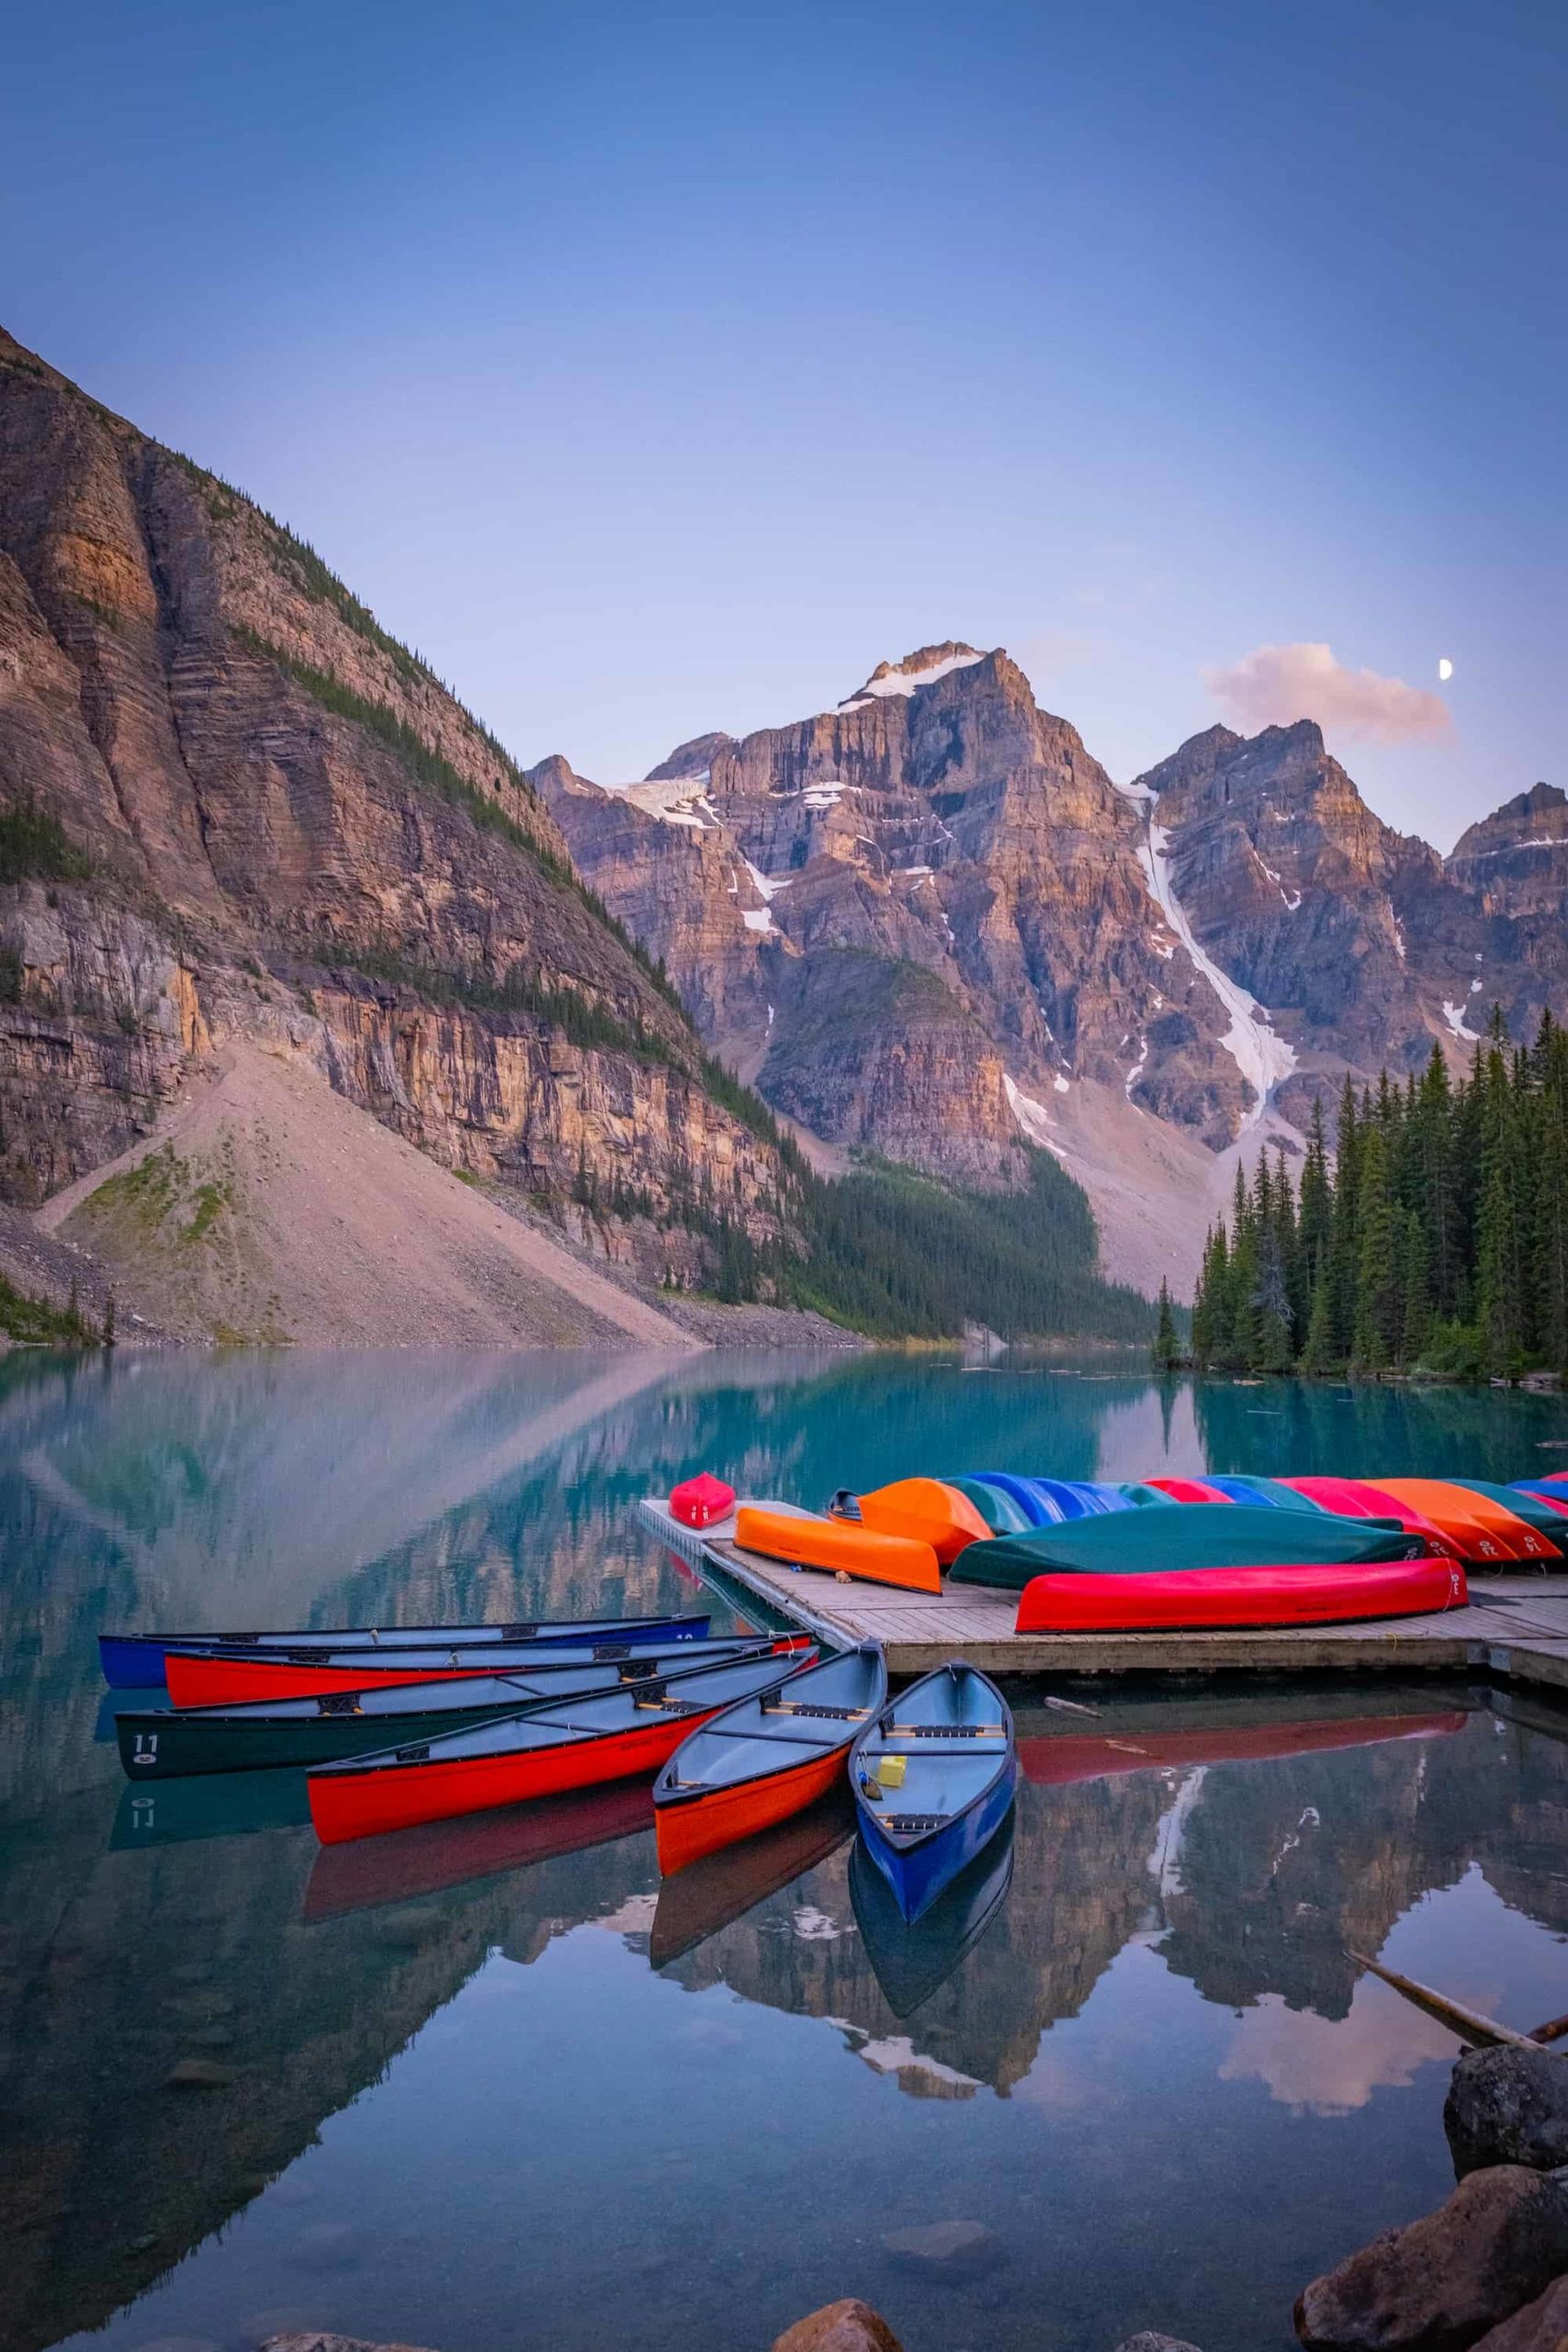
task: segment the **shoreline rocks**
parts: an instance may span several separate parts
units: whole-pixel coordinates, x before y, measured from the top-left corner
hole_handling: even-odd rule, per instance
[[[1469,2051],[1457,2063],[1444,2109],[1444,2126],[1459,2179],[1486,2166],[1517,2164],[1543,2171],[1568,2165],[1568,2063],[1547,2047],[1529,2048],[1516,2044]]]

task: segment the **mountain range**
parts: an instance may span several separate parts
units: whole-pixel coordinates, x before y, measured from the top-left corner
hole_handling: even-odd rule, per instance
[[[1216,727],[1133,783],[1117,784],[1005,652],[947,640],[881,666],[835,709],[743,736],[700,733],[635,784],[599,786],[553,756],[526,771],[305,543],[216,475],[152,440],[0,331],[0,1273],[23,1266],[177,1336],[684,1344],[713,1335],[689,1295],[818,1301],[880,1330],[947,1329],[975,1304],[929,1295],[932,1254],[996,1299],[1050,1239],[1073,1315],[1095,1310],[1094,1235],[1062,1170],[1093,1204],[1110,1275],[1184,1293],[1235,1157],[1297,1137],[1314,1093],[1444,1051],[1461,1058],[1495,1002],[1517,1035],[1568,1003],[1568,797],[1540,784],[1470,830],[1449,858],[1381,823],[1308,720],[1245,740]],[[866,1190],[887,1161],[944,1188]],[[1126,1337],[1129,1301],[1108,1298],[1097,1329]]]
[[[1379,820],[1310,718],[1244,738],[1216,725],[1130,783],[1114,782],[1067,721],[1042,709],[1010,656],[948,639],[882,665],[835,709],[743,737],[699,734],[635,785],[599,786],[552,758],[529,772],[585,877],[671,978],[704,1036],[836,1166],[858,1152],[906,1162],[966,1185],[1018,1185],[1026,1145],[1045,1148],[1084,1185],[1099,1215],[1111,1270],[1149,1286],[1164,1273],[1184,1288],[1213,1207],[1227,1194],[1235,1159],[1271,1138],[1297,1150],[1314,1097],[1420,1065],[1435,1045],[1461,1062],[1495,1004],[1517,1037],[1568,1008],[1568,794],[1540,783],[1469,829],[1448,858]]]

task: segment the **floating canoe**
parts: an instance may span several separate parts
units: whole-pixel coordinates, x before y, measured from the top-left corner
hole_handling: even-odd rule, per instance
[[[166,1656],[166,1685],[172,1703],[180,1709],[308,1698],[422,1681],[433,1682],[529,1670],[542,1665],[610,1665],[635,1658],[649,1645],[611,1640],[588,1644],[526,1643],[516,1645],[490,1645],[438,1649],[432,1645],[408,1651],[352,1649],[261,1656],[254,1652],[208,1650],[187,1653],[170,1648]],[[701,1651],[702,1645],[682,1642],[674,1645]]]
[[[382,1838],[318,1849],[306,1888],[300,1915],[307,1925],[391,1904],[404,1903],[640,1834],[652,1827],[651,1792],[646,1783],[630,1780],[458,1821],[428,1824]],[[302,1815],[310,1817],[300,1782]]]
[[[1424,1512],[1362,1480],[1338,1476],[1314,1476],[1284,1479],[1279,1483],[1325,1513],[1341,1519],[1369,1519],[1386,1525],[1391,1520],[1423,1537],[1430,1553],[1457,1559],[1464,1556],[1457,1542]]]
[[[922,2006],[956,1970],[1001,1913],[1011,1884],[1014,1863],[1014,1821],[1010,1809],[998,1832],[914,1923],[905,1921],[886,1876],[870,1859],[865,1843],[858,1838],[851,1855],[848,1876],[852,1905],[871,1965],[893,2013],[902,2020]]]
[[[1445,1480],[1404,1477],[1367,1481],[1378,1491],[1425,1513],[1452,1541],[1468,1565],[1495,1565],[1512,1560],[1539,1560],[1553,1557],[1554,1546],[1506,1507]]]
[[[840,1497],[829,1507],[829,1515],[855,1521],[876,1533],[907,1537],[929,1545],[941,1564],[948,1566],[969,1543],[988,1538],[992,1531],[976,1504],[954,1486],[932,1478],[918,1477],[900,1481],[863,1495],[846,1498],[849,1507],[840,1510]]]
[[[976,1669],[955,1660],[910,1686],[861,1730],[852,1751],[850,1775],[867,1856],[886,1878],[904,1920],[918,1920],[998,1831],[1011,1806],[1017,1775],[1016,1746],[1011,1715],[997,1687]]]
[[[318,1768],[307,1775],[311,1817],[323,1844],[400,1829],[658,1771],[688,1733],[739,1700],[778,1687],[788,1661],[775,1657],[708,1667],[592,1697],[540,1707],[470,1730]]]
[[[846,1780],[840,1780],[822,1797],[800,1814],[736,1845],[723,1848],[661,1882],[649,1936],[649,1960],[655,1970],[667,1966],[835,1853],[855,1832],[855,1811]]]
[[[1450,1736],[1464,1730],[1469,1718],[1462,1709],[1419,1713],[1156,1731],[1130,1730],[1116,1736],[1075,1734],[1022,1737],[1018,1744],[1021,1772],[1032,1785],[1060,1787],[1144,1771],[1178,1770],[1237,1761],[1278,1760],[1403,1740]]]
[[[1161,1574],[1126,1575],[1042,1574],[1024,1586],[1015,1626],[1020,1634],[1239,1628],[1334,1623],[1427,1613],[1463,1606],[1468,1598],[1464,1571],[1457,1562],[1427,1556],[1408,1560],[1375,1560],[1350,1565],[1288,1565],[1201,1568]]]
[[[120,1713],[116,1722],[121,1763],[134,1781],[318,1764],[385,1749],[390,1743],[430,1737],[518,1713],[531,1704],[614,1690],[617,1686],[736,1658],[790,1654],[810,1646],[807,1635],[682,1643],[671,1649],[640,1649],[613,1661],[569,1663],[574,1653],[543,1654],[538,1664],[512,1675],[475,1674],[345,1689],[303,1698]]]
[[[213,1633],[181,1634],[99,1634],[100,1668],[111,1687],[149,1688],[164,1679],[164,1653],[172,1647],[186,1654],[207,1650],[301,1651],[392,1648],[400,1652],[427,1646],[541,1644],[581,1645],[611,1640],[634,1645],[703,1638],[708,1631],[708,1617],[663,1615],[592,1620],[518,1621],[508,1623]]]
[[[1424,1541],[1386,1520],[1381,1525],[1242,1505],[1172,1505],[1164,1510],[1145,1510],[1041,1529],[969,1547],[951,1570],[952,1584],[974,1583],[1018,1592],[1041,1574],[1143,1577],[1219,1568],[1259,1568],[1407,1559],[1427,1553]]]
[[[821,1569],[900,1588],[940,1593],[942,1570],[931,1544],[898,1534],[884,1533],[845,1520],[793,1513],[756,1505],[741,1505],[737,1513],[735,1541],[738,1547],[794,1566]]]
[[[773,1690],[746,1697],[684,1739],[663,1769],[654,1788],[660,1870],[667,1876],[755,1832],[772,1827],[824,1796],[840,1779],[852,1743],[887,1697],[886,1669],[880,1646],[870,1644],[803,1670]]]
[[[1568,1554],[1568,1501],[1556,1501],[1493,1482],[1461,1477],[1449,1483],[1506,1509],[1533,1529],[1559,1556]]]

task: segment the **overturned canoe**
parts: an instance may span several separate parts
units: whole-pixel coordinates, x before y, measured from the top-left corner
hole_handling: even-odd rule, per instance
[[[835,1497],[829,1514],[858,1523],[877,1533],[906,1537],[929,1545],[942,1565],[948,1565],[970,1542],[987,1539],[993,1531],[973,1500],[954,1485],[931,1478],[915,1476],[859,1496]]]
[[[528,1670],[542,1665],[609,1665],[635,1658],[647,1645],[615,1639],[571,1645],[548,1643],[422,1647],[407,1651],[351,1649],[261,1656],[251,1652],[208,1650],[187,1653],[171,1648],[167,1653],[165,1679],[171,1702],[177,1709],[287,1701],[423,1681],[432,1682]],[[669,1646],[702,1650],[703,1644],[682,1642]]]
[[[739,1700],[777,1687],[791,1661],[773,1657],[704,1668],[581,1700],[536,1707],[471,1730],[315,1769],[306,1780],[311,1814],[319,1837],[327,1844],[468,1815],[658,1770],[690,1731]]]
[[[1424,1541],[1387,1520],[1382,1525],[1237,1504],[1172,1506],[1164,1510],[1146,1510],[1043,1528],[972,1546],[960,1556],[950,1575],[953,1584],[974,1583],[1018,1592],[1042,1574],[1136,1577],[1213,1568],[1256,1568],[1409,1559],[1425,1554]]]
[[[1554,1556],[1555,1546],[1506,1507],[1457,1484],[1429,1478],[1380,1477],[1367,1482],[1379,1492],[1424,1513],[1453,1542],[1469,1566],[1495,1566],[1506,1561],[1545,1560]]]
[[[773,1690],[745,1697],[683,1740],[658,1778],[654,1791],[660,1869],[667,1876],[755,1832],[773,1827],[826,1794],[841,1778],[852,1742],[887,1697],[886,1669],[880,1646],[871,1644],[805,1669]]]
[[[576,1662],[565,1652],[516,1673],[464,1675],[346,1689],[302,1698],[120,1713],[115,1721],[122,1767],[133,1781],[313,1765],[384,1749],[391,1743],[430,1737],[517,1713],[533,1703],[576,1697],[730,1659],[790,1654],[809,1647],[808,1636],[742,1637],[640,1650],[614,1660]]]
[[[1532,1528],[1560,1557],[1568,1553],[1568,1499],[1554,1501],[1545,1495],[1536,1495],[1497,1483],[1461,1477],[1449,1483],[1503,1508]]]
[[[1457,1559],[1464,1556],[1457,1542],[1427,1515],[1408,1503],[1361,1480],[1336,1476],[1292,1476],[1279,1483],[1321,1510],[1336,1518],[1374,1521],[1383,1525],[1393,1521],[1423,1537],[1430,1553]]]
[[[955,1660],[908,1687],[862,1730],[852,1751],[850,1775],[867,1857],[886,1879],[904,1920],[917,1921],[999,1830],[1010,1809],[1017,1778],[1016,1743],[1011,1714],[996,1686],[973,1668]]]
[[[1455,1561],[1427,1557],[1340,1565],[1289,1565],[1190,1569],[1162,1574],[1122,1575],[1041,1574],[1024,1587],[1015,1624],[1019,1634],[1219,1629],[1325,1623],[1429,1613],[1462,1606],[1469,1600],[1464,1571]]]
[[[936,1593],[941,1591],[941,1568],[931,1544],[900,1534],[884,1533],[848,1520],[809,1515],[743,1504],[737,1512],[735,1540],[737,1547],[790,1566],[820,1569],[900,1588]]]
[[[513,1648],[524,1644],[579,1645],[611,1640],[635,1645],[704,1638],[709,1627],[707,1616],[659,1614],[609,1619],[532,1620],[464,1626],[459,1624],[160,1634],[98,1634],[100,1668],[111,1687],[147,1689],[164,1679],[164,1656],[170,1648],[188,1654],[207,1650],[286,1652],[393,1649],[400,1653],[421,1647],[480,1646],[493,1643]]]

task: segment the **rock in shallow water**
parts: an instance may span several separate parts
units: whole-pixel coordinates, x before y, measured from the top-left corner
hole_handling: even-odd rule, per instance
[[[1568,2338],[1568,2277],[1558,2278],[1545,2292],[1481,2339],[1474,2352],[1557,2352]]]
[[[229,2086],[238,2079],[236,2069],[215,2061],[196,2056],[186,2056],[179,2059],[165,2079],[166,2086],[186,2089],[219,2089]]]
[[[1470,2174],[1438,2211],[1380,2237],[1305,2289],[1295,2307],[1296,2332],[1310,2352],[1463,2352],[1568,2270],[1568,2166],[1543,2174],[1520,2165],[1500,2165]]]
[[[1507,2164],[1549,2169],[1568,2164],[1568,2058],[1546,2048],[1529,2049],[1511,2045],[1471,2051],[1457,2063],[1444,2109],[1444,2121],[1457,2177],[1461,2178],[1483,2167]]]
[[[848,2298],[825,2305],[796,2322],[776,2339],[771,2352],[902,2352],[900,2342],[877,2312],[859,2299]]]
[[[929,2278],[953,2282],[982,2277],[1007,2261],[1007,2250],[1001,2239],[985,2225],[971,2220],[953,2220],[892,2232],[883,2236],[882,2245],[895,2264]]]
[[[1198,2348],[1181,2339],[1176,2339],[1156,2331],[1143,2331],[1126,2339],[1115,2348],[1115,2352],[1198,2352]]]
[[[277,2335],[268,2339],[262,2352],[428,2352],[428,2348],[398,2343],[383,2344],[329,2332],[307,2331],[289,2335]]]

